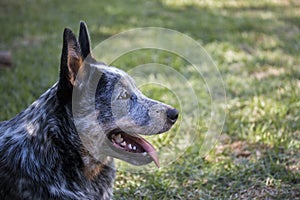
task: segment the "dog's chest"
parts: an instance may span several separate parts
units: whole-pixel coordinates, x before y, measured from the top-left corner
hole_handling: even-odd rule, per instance
[[[39,183],[26,178],[22,178],[15,180],[14,189],[9,188],[5,191],[1,191],[0,194],[1,199],[35,199],[39,200],[54,199],[73,199],[96,200],[96,199],[103,200],[108,200],[112,199],[113,189],[113,182],[115,175],[115,171],[112,167],[107,167],[96,177],[92,180],[85,179],[85,177],[78,177],[75,173],[73,177],[60,176],[58,171],[56,176],[45,178],[45,180]]]
[[[112,199],[113,193],[113,184],[115,176],[115,170],[113,160],[111,158],[105,165],[101,165],[98,170],[97,173],[90,177],[84,172],[82,172],[82,169],[78,169],[75,171],[69,173],[64,171],[64,178],[60,182],[60,187],[56,187],[57,182],[55,179],[54,182],[55,184],[47,188],[47,189],[51,194],[52,197],[54,195],[60,198],[64,195],[66,195],[66,199],[83,199],[92,200],[96,199],[103,200],[108,200]]]
[[[27,109],[11,120],[0,123],[0,199],[8,200],[15,199],[31,199],[35,200],[58,199],[77,199],[92,200],[94,199],[107,200],[112,198],[112,188],[115,175],[115,170],[113,164],[108,163],[94,172],[92,177],[87,177],[82,164],[82,158],[78,147],[79,139],[76,133],[72,128],[68,113],[62,115],[60,110],[56,110],[55,94],[56,86],[47,92]]]

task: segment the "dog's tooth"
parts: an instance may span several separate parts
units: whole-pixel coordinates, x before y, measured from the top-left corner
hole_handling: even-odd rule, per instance
[[[116,137],[116,138],[123,139],[121,134],[117,134]]]
[[[132,145],[130,144],[128,144],[128,147],[131,151],[132,149]]]
[[[122,143],[123,141],[123,139],[115,138],[117,139],[115,139],[117,143]]]
[[[137,147],[133,145],[132,148],[134,150],[138,149],[137,148]]]
[[[123,142],[119,144],[124,147],[126,146],[126,141],[123,141]]]
[[[147,152],[143,152],[142,155],[145,156],[147,155]]]
[[[118,134],[115,139],[117,143],[119,143],[123,142],[123,138],[122,138],[121,134]]]

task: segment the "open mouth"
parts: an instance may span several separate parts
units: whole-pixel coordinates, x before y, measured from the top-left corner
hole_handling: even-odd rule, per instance
[[[119,131],[114,131],[107,136],[109,140],[116,149],[123,151],[132,153],[146,157],[148,156],[153,160],[157,167],[159,167],[159,161],[157,153],[154,147],[147,141],[143,138],[137,135],[130,135],[122,131],[118,130]]]

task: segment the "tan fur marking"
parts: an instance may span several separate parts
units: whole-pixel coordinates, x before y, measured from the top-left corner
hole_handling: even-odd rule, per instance
[[[74,44],[70,43],[68,45],[68,61],[69,77],[71,84],[74,85],[75,83],[76,78],[78,71],[81,66],[83,62],[82,58],[79,52],[78,53],[74,47]]]
[[[83,171],[86,178],[90,180],[93,180],[96,176],[100,174],[104,167],[107,162],[108,161],[102,162],[97,161],[95,158],[93,158],[86,150],[83,154],[84,167]]]

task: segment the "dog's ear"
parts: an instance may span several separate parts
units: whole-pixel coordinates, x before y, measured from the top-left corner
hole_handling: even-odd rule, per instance
[[[63,45],[61,57],[60,76],[60,78],[58,84],[58,89],[57,93],[59,100],[66,103],[67,102],[71,100],[73,88],[79,68],[82,66],[83,62],[83,58],[79,44],[75,36],[71,30],[67,28],[65,28],[63,36]]]
[[[91,52],[91,49],[89,33],[87,27],[86,23],[82,21],[80,22],[79,39],[78,38],[81,49],[84,60]]]

